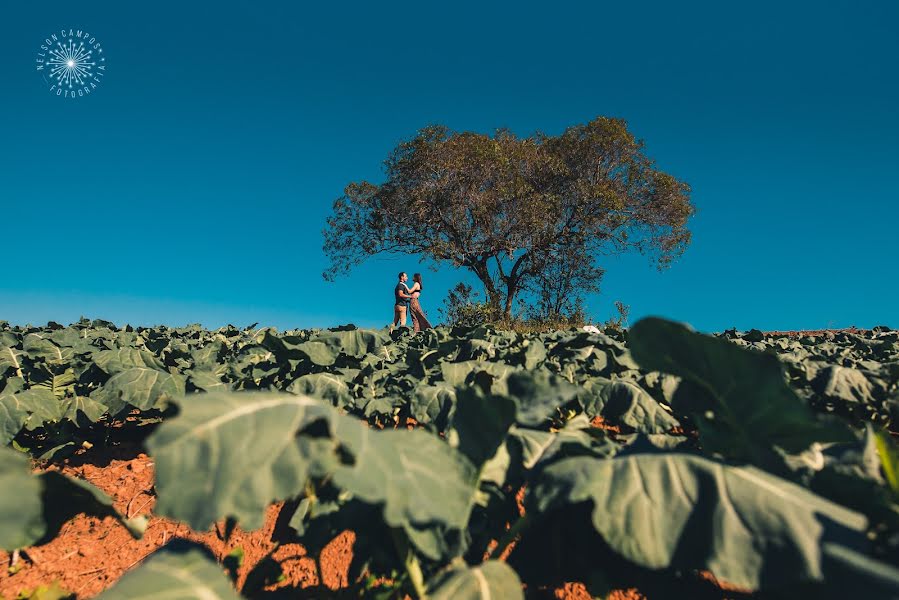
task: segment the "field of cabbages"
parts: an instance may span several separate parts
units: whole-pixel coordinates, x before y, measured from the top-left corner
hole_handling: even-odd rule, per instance
[[[899,333],[882,326],[870,331],[772,337],[757,331],[702,335],[674,322],[649,318],[624,331],[523,334],[489,328],[440,328],[413,336],[407,331],[344,329],[279,331],[266,328],[118,328],[109,322],[83,320],[70,326],[14,327],[0,321],[0,445],[0,596],[7,598],[242,598],[593,598],[899,597],[899,447],[890,430],[899,432]]]

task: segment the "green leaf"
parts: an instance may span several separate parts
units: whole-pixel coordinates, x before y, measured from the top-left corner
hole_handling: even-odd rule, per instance
[[[354,459],[353,465],[337,465],[334,475],[334,484],[366,502],[383,506],[383,520],[391,527],[404,529],[412,541],[424,553],[434,559],[458,551],[458,544],[443,544],[446,540],[428,539],[429,547],[422,547],[422,535],[416,535],[417,530],[435,525],[446,531],[464,531],[474,502],[477,480],[477,470],[471,462],[436,436],[417,430],[408,431],[394,430],[375,431],[356,420],[343,419],[338,422],[336,434],[342,444]]]
[[[519,370],[519,368],[501,363],[491,362],[480,360],[471,360],[454,363],[450,363],[444,362],[440,363],[442,376],[443,380],[451,386],[460,386],[465,384],[469,375],[476,372],[483,372],[489,374],[496,382],[505,382],[509,375]],[[504,393],[505,389],[501,386],[500,388],[491,390],[495,393]]]
[[[5,446],[19,433],[27,420],[30,413],[24,407],[17,399],[15,394],[6,394],[0,393],[0,445]]]
[[[120,520],[138,538],[146,525],[143,517],[126,521],[113,507],[112,499],[91,484],[50,471],[34,475],[31,471],[31,463],[27,456],[6,448],[0,448],[0,548],[10,550],[47,542],[54,537],[64,523],[76,515],[82,513],[100,517],[112,516]]]
[[[554,413],[556,409],[574,400],[578,394],[578,388],[558,376],[550,374],[545,371],[535,372],[518,372],[510,374],[506,382],[508,396],[512,398],[517,408],[516,421],[520,424],[533,427],[545,423]]]
[[[479,367],[489,364],[484,361],[465,361],[463,362],[441,362],[440,366],[443,380],[451,386],[460,386],[464,384],[468,376]]]
[[[388,418],[393,416],[396,406],[395,402],[397,399],[389,397],[375,397],[365,402],[364,406],[363,413],[366,418],[371,418],[377,416],[382,416]]]
[[[336,349],[324,342],[315,340],[301,343],[294,346],[295,350],[314,364],[321,366],[329,366],[334,364],[339,353]]]
[[[522,464],[526,469],[533,469],[544,464],[566,457],[581,455],[612,457],[618,452],[621,446],[609,440],[601,430],[591,427],[590,422],[584,415],[578,415],[566,423],[562,429],[556,432],[543,431],[526,428],[513,427],[510,432],[510,437],[518,445]]]
[[[237,546],[226,555],[223,560],[223,564],[233,584],[236,584],[238,577],[238,572],[244,561],[245,555],[242,546]]]
[[[113,508],[113,500],[107,494],[86,481],[69,477],[53,471],[47,471],[36,476],[42,482],[42,489],[44,532],[37,543],[44,543],[51,540],[60,530],[63,525],[73,517],[82,513],[102,518],[108,516],[115,518],[123,524],[135,538],[140,538],[146,528],[147,522],[146,517],[142,516],[126,519]]]
[[[6,406],[10,419],[10,424],[4,427],[8,432],[14,428],[14,423],[19,422],[19,428],[23,426],[29,430],[34,430],[46,423],[58,422],[65,418],[66,412],[66,405],[55,396],[52,391],[46,388],[35,388],[8,395],[0,396],[0,405]]]
[[[54,423],[67,419],[75,423],[80,410],[90,422],[96,422],[107,411],[107,407],[90,398],[77,396],[59,399],[48,388],[34,388],[14,394],[0,393],[0,445],[8,444],[25,426],[30,431],[49,423]]]
[[[350,403],[352,398],[347,382],[338,375],[331,373],[317,373],[304,375],[296,379],[288,386],[287,391],[299,395],[307,395],[330,401],[333,406],[344,406]]]
[[[41,480],[31,474],[31,462],[27,456],[8,448],[0,448],[0,549],[11,550],[28,546],[38,539],[42,533]]]
[[[75,352],[70,348],[61,348],[48,339],[46,339],[39,334],[30,333],[25,336],[23,340],[23,349],[26,354],[33,359],[41,359],[49,363],[56,364],[61,364],[67,362],[73,358]]]
[[[155,355],[144,350],[129,347],[112,350],[105,350],[94,354],[93,361],[97,366],[110,376],[135,368],[148,368],[160,371],[165,371],[165,366]]]
[[[213,370],[220,363],[222,358],[226,351],[226,345],[220,341],[213,341],[200,348],[191,350],[191,355],[195,369],[196,368]]]
[[[506,436],[516,417],[516,404],[511,398],[486,394],[477,387],[459,388],[457,394],[456,409],[451,423],[458,438],[458,448],[475,466],[480,467],[494,455]]]
[[[432,600],[511,600],[524,598],[521,582],[514,570],[504,562],[496,560],[490,560],[478,566],[471,567],[463,564],[437,576],[428,584],[428,598]]]
[[[453,552],[458,546],[425,535],[416,530],[434,526],[461,532],[465,527],[473,502],[478,473],[470,461],[435,436],[419,431],[374,431],[359,420],[337,414],[332,407],[319,400],[303,396],[259,393],[211,393],[194,395],[179,401],[180,415],[163,423],[147,440],[147,446],[156,463],[157,513],[188,522],[194,529],[203,530],[222,517],[235,517],[247,530],[261,527],[264,508],[272,501],[294,497],[303,491],[309,474],[321,477],[333,472],[333,484],[367,503],[381,505],[385,522],[428,541],[429,547],[421,550],[432,554]]]
[[[336,347],[340,353],[356,358],[361,358],[369,353],[376,353],[389,339],[384,333],[374,330],[355,329],[342,331],[330,331],[317,336],[316,340],[326,343],[332,347]]]
[[[22,377],[22,373],[21,352],[12,347],[0,346],[0,377],[10,368],[13,368],[17,377]]]
[[[246,393],[209,392],[189,396],[176,401],[180,409],[178,416],[165,421],[147,440],[146,444],[156,463],[156,486],[159,498],[155,508],[156,513],[187,522],[195,530],[204,531],[220,518],[233,517],[247,530],[261,527],[265,507],[272,501],[293,497],[303,490],[312,462],[320,457],[308,448],[304,451],[297,439],[297,432],[317,420],[330,421],[337,417],[329,406],[314,398],[260,392]]]
[[[20,592],[15,600],[63,600],[74,599],[75,595],[61,587],[57,580],[48,585],[39,585],[33,590]]]
[[[585,502],[593,503],[592,525],[612,549],[636,564],[653,569],[703,569],[734,585],[753,590],[823,580],[821,543],[829,540],[860,551],[867,545],[865,517],[824,499],[799,486],[752,467],[731,467],[696,456],[679,454],[641,454],[606,460],[579,457],[564,460],[547,467],[528,495],[528,510],[543,512]]]
[[[526,370],[531,371],[537,368],[546,358],[547,354],[545,345],[539,340],[527,340],[527,346],[523,354],[524,360],[524,366]]]
[[[58,398],[63,398],[69,393],[74,393],[76,378],[74,371],[70,368],[63,370],[59,369],[50,369],[42,365],[31,371],[30,376],[33,389],[45,389],[49,391]],[[62,372],[54,372],[59,370]]]
[[[884,431],[877,431],[875,435],[876,448],[881,462],[881,466],[888,484],[895,498],[899,503],[899,450],[891,438],[888,432]]]
[[[230,388],[230,384],[223,381],[218,373],[200,370],[189,371],[189,380],[192,385],[197,388],[207,392],[216,391],[228,391]]]
[[[644,390],[636,384],[625,381],[615,381],[594,388],[594,403],[585,407],[585,413],[589,416],[601,415],[605,421],[613,425],[623,425],[637,432],[650,434],[667,432],[680,425],[678,421]]]
[[[121,372],[113,376],[96,392],[91,395],[92,399],[108,406],[110,414],[114,415],[120,412],[127,406],[132,406],[141,410],[146,410],[156,407],[159,403],[183,395],[185,391],[185,379],[180,375],[174,374],[143,367],[136,367]]]
[[[844,598],[848,595],[857,595],[861,593],[867,598],[899,599],[899,570],[893,565],[876,560],[852,549],[833,543],[825,543],[822,547],[828,574],[827,597]]]
[[[432,423],[440,430],[444,429],[450,411],[454,405],[456,395],[455,388],[448,387],[444,384],[434,386],[422,384],[416,387],[413,393],[410,406],[412,417],[420,423]]]
[[[899,529],[899,507],[889,486],[885,482],[881,472],[882,460],[878,452],[877,435],[873,427],[868,426],[863,440],[856,443],[833,445],[823,451],[819,448],[813,448],[799,455],[787,457],[787,461],[793,471],[791,478],[801,483],[817,494],[853,510],[863,513],[869,518],[871,529],[881,529],[885,526],[893,531]]]
[[[684,325],[657,318],[646,318],[637,323],[629,332],[628,337],[634,356],[644,369],[666,372],[684,378],[674,397],[674,410],[691,413],[699,429],[705,451],[769,466],[777,462],[773,454],[775,446],[792,453],[802,452],[814,442],[854,441],[855,437],[844,423],[824,421],[812,412],[786,383],[781,364],[775,356],[744,349],[726,340],[695,333]]]
[[[858,370],[837,365],[830,365],[818,371],[811,383],[814,390],[823,396],[851,403],[871,404],[876,401],[874,387],[864,374]]]
[[[173,600],[239,600],[240,596],[232,587],[230,581],[209,551],[199,544],[177,541],[169,544],[146,559],[137,567],[127,572],[109,589],[97,597],[103,600],[131,600],[139,598],[165,598]]]

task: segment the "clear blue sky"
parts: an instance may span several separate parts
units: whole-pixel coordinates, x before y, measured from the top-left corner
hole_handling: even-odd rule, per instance
[[[352,179],[382,180],[382,162],[391,148],[430,122],[484,133],[503,126],[525,135],[539,129],[553,134],[599,115],[625,117],[661,167],[691,184],[699,213],[693,222],[694,242],[680,261],[659,274],[640,256],[609,260],[602,293],[588,304],[597,319],[611,316],[616,298],[632,306],[632,318],[653,313],[686,321],[703,330],[899,325],[899,5],[895,2],[706,2],[408,3],[190,2],[41,2],[4,2],[0,15],[0,206],[4,271],[0,281],[0,318],[16,323],[76,320],[81,314],[137,324],[271,324],[282,328],[347,323],[375,326],[389,322],[395,271],[419,269],[414,257],[373,260],[334,284],[323,282],[322,228],[333,200]],[[93,96],[70,101],[52,96],[33,65],[43,38],[63,27],[88,29],[103,43],[109,73]],[[427,276],[426,310],[434,317],[448,287],[464,276],[447,267]]]

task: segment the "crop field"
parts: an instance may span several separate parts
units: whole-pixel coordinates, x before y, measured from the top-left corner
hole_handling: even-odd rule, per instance
[[[679,323],[648,317],[626,330],[521,333],[490,328],[438,328],[421,333],[343,328],[279,332],[269,328],[119,328],[109,322],[83,320],[70,326],[20,327],[0,324],[0,598],[243,598],[646,598],[899,597],[899,332],[887,329],[771,335],[756,330],[704,336]]]

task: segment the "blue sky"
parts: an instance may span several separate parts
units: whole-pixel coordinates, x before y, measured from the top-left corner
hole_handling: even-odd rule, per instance
[[[486,133],[503,126],[523,135],[539,130],[553,133],[600,115],[624,117],[662,168],[690,183],[699,213],[691,224],[695,240],[680,261],[661,274],[639,255],[608,260],[602,293],[587,304],[598,320],[612,316],[615,299],[631,305],[632,319],[652,313],[686,321],[703,330],[757,327],[767,329],[899,325],[897,228],[899,212],[899,4],[892,2],[670,2],[500,3],[460,2],[435,6],[409,2],[303,5],[293,2],[59,2],[5,3],[0,10],[0,192],[5,270],[0,280],[0,318],[16,323],[75,320],[81,315],[137,324],[270,324],[283,328],[353,323],[375,327],[389,322],[395,271],[423,269],[428,285],[423,307],[434,317],[448,287],[467,276],[448,267],[427,272],[411,257],[374,259],[335,283],[323,282],[322,228],[332,202],[350,180],[382,180],[382,163],[391,148],[429,123]],[[68,100],[51,95],[34,65],[43,38],[64,27],[88,29],[101,41],[108,61],[107,75],[91,97]]]

